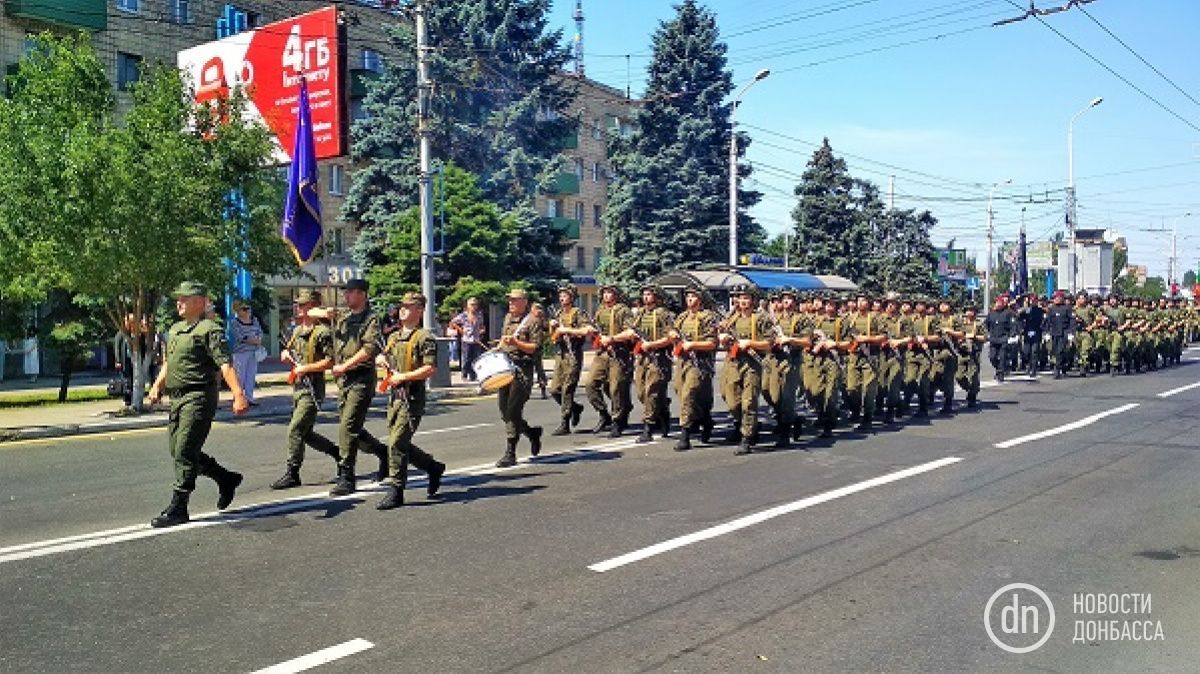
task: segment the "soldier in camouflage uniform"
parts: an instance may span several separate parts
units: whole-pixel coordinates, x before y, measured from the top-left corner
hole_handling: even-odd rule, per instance
[[[293,410],[288,430],[287,462],[284,475],[270,485],[271,489],[286,489],[301,485],[300,469],[303,462],[305,445],[331,457],[337,462],[340,457],[337,444],[315,431],[314,426],[325,391],[324,372],[333,365],[333,336],[327,326],[308,315],[308,310],[317,308],[321,302],[321,294],[315,291],[301,293],[296,303],[296,318],[299,324],[290,337],[281,355],[281,362],[292,364],[292,373],[288,380],[293,382]]]
[[[556,363],[550,390],[552,397],[560,406],[561,422],[559,427],[552,431],[552,435],[568,435],[572,426],[578,426],[583,406],[575,401],[574,396],[579,382],[582,369],[584,340],[591,332],[591,321],[583,310],[575,306],[578,292],[574,284],[566,283],[558,287],[559,309],[557,315],[550,323],[551,333],[550,338],[556,353]]]
[[[758,422],[757,415],[763,372],[762,354],[770,350],[773,339],[773,325],[766,313],[754,310],[754,287],[742,284],[735,287],[731,293],[736,307],[718,329],[721,346],[730,349],[722,374],[722,394],[733,419],[733,427],[728,439],[740,442],[736,454],[750,454],[757,441]]]
[[[598,347],[591,367],[586,389],[589,402],[601,417],[592,432],[597,433],[609,431],[609,437],[618,437],[625,430],[632,407],[630,393],[633,371],[632,343],[636,336],[632,329],[632,316],[628,307],[619,301],[619,289],[613,285],[606,285],[601,288],[602,307],[596,311],[592,326],[596,338],[593,344]],[[611,403],[611,414],[605,400],[606,392]]]
[[[1109,369],[1110,376],[1116,376],[1125,368],[1127,361],[1125,338],[1124,332],[1126,328],[1125,324],[1126,320],[1125,312],[1120,303],[1120,299],[1117,295],[1113,294],[1108,297],[1107,307],[1104,309],[1109,330],[1109,341],[1107,345]]]
[[[939,329],[945,337],[936,352],[936,365],[937,377],[934,385],[943,394],[943,405],[941,409],[941,414],[948,414],[952,412],[955,393],[956,372],[959,358],[959,353],[956,342],[949,335],[953,333],[961,334],[963,330],[961,318],[954,313],[951,302],[944,297],[939,303]]]
[[[831,301],[822,303],[823,314],[813,320],[811,338],[812,367],[809,396],[817,416],[817,424],[821,429],[820,438],[832,438],[840,413],[839,397],[840,381],[843,377],[843,366],[839,346],[844,340],[844,319],[837,314],[837,303]]]
[[[505,423],[506,450],[495,466],[502,468],[516,465],[515,451],[520,435],[526,435],[531,443],[531,456],[537,456],[541,449],[542,428],[530,426],[523,417],[524,407],[530,396],[535,375],[534,368],[534,359],[541,358],[541,345],[544,339],[540,322],[530,311],[528,294],[524,289],[514,288],[507,294],[508,308],[504,321],[498,350],[509,355],[516,369],[515,376],[511,382],[499,390],[498,401],[501,417]]]
[[[882,317],[889,338],[882,350],[880,370],[881,378],[877,408],[882,407],[886,424],[893,424],[900,413],[905,364],[906,352],[914,335],[912,321],[910,317],[900,313],[900,301],[896,296],[892,295],[887,298],[884,313]]]
[[[912,319],[913,342],[909,349],[906,360],[905,377],[906,397],[904,407],[908,407],[913,396],[917,398],[918,408],[915,416],[919,418],[927,418],[929,405],[932,401],[932,384],[934,377],[934,358],[933,347],[940,343],[939,329],[940,325],[936,318],[927,314],[927,300],[917,298]]]
[[[674,448],[678,451],[685,451],[691,448],[690,438],[699,429],[702,441],[709,442],[713,426],[712,411],[713,401],[712,380],[715,369],[714,353],[717,347],[717,327],[715,314],[704,307],[706,291],[698,285],[690,285],[684,291],[685,310],[675,317],[674,325],[668,336],[675,342],[674,355],[679,361],[675,379],[675,388],[680,400],[680,436]]]
[[[809,346],[796,341],[806,337],[810,331],[811,319],[798,309],[798,292],[789,286],[780,290],[780,307],[776,318],[777,336],[773,353],[776,364],[775,375],[767,386],[773,389],[770,396],[777,401],[776,412],[777,425],[775,431],[777,448],[787,447],[789,439],[799,439],[802,423],[796,412],[796,399],[800,384],[804,350]]]
[[[654,429],[658,429],[664,439],[668,436],[670,425],[670,400],[666,392],[672,376],[671,341],[669,334],[674,323],[674,318],[669,310],[662,305],[664,294],[661,288],[653,284],[645,284],[642,289],[642,306],[636,313],[633,325],[637,340],[634,348],[635,358],[634,387],[643,408],[643,428],[636,442],[643,443],[652,441]]]
[[[983,321],[978,318],[976,308],[968,304],[961,319],[956,322],[957,329],[947,329],[947,336],[959,342],[955,381],[966,393],[966,404],[968,408],[975,408],[980,387],[980,363],[983,344],[987,342],[987,333]]]
[[[231,362],[224,330],[203,316],[208,301],[206,289],[198,283],[184,282],[175,291],[177,313],[181,319],[169,329],[163,366],[149,392],[149,403],[156,404],[165,390],[171,399],[168,430],[168,445],[176,469],[171,502],[164,511],[150,521],[151,527],[160,528],[183,524],[189,520],[188,503],[198,475],[211,477],[218,485],[217,509],[223,510],[230,504],[243,478],[241,474],[227,470],[214,459],[202,451],[213,421],[218,401],[218,378],[223,379],[233,394],[233,412],[244,415],[249,405]]]
[[[866,295],[859,294],[855,308],[846,317],[844,323],[845,327],[846,347],[849,353],[846,378],[846,388],[849,396],[847,400],[852,410],[852,419],[861,419],[856,429],[862,431],[871,431],[876,404],[877,392],[880,381],[879,356],[881,348],[888,340],[887,327],[880,316],[870,311],[870,302]]]

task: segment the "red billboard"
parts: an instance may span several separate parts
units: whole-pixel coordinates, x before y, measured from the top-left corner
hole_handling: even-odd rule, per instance
[[[336,7],[329,7],[181,51],[178,55],[178,66],[191,80],[196,89],[196,101],[200,103],[225,96],[235,87],[244,86],[250,101],[245,117],[263,122],[272,132],[278,145],[278,161],[287,163],[292,157],[298,105],[300,77],[306,77],[308,84],[317,159],[324,159],[346,154],[344,129],[342,52]]]

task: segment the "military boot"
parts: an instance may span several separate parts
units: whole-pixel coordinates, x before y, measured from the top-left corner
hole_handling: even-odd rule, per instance
[[[582,413],[584,409],[584,405],[577,403],[572,403],[571,412],[571,426],[578,427]]]
[[[652,433],[649,424],[644,424],[643,428],[635,442],[640,443],[648,443],[653,441]]]
[[[440,462],[436,462],[428,471],[427,495],[432,496],[436,495],[440,488],[442,479],[446,469],[446,465]]]
[[[218,497],[216,505],[218,510],[223,510],[229,506],[234,498],[235,492],[238,487],[243,481],[243,475],[229,470],[215,463],[209,472],[209,476],[213,478],[218,487]]]
[[[710,443],[714,424],[713,419],[709,416],[701,423],[701,441],[705,443]]]
[[[679,438],[673,447],[675,451],[686,451],[691,449],[690,438],[690,430],[685,427],[681,429]]]
[[[400,507],[404,502],[403,491],[399,485],[394,483],[388,486],[388,490],[385,496],[376,506],[376,510],[388,510]]]
[[[339,465],[336,480],[334,485],[329,492],[330,496],[341,496],[353,493],[356,489],[356,481],[353,468],[351,468]]]
[[[560,425],[551,432],[551,435],[556,436],[563,436],[571,434],[570,420],[569,422],[570,417],[564,417],[561,421]]]
[[[378,458],[378,464],[376,476],[376,481],[381,483],[387,480],[390,476],[390,462],[387,449],[385,449],[375,456]]]
[[[540,454],[542,447],[541,441],[543,433],[543,428],[539,426],[535,427],[528,427],[526,432],[530,442],[530,454],[535,457]]]
[[[300,467],[290,463],[286,467],[284,475],[271,484],[270,488],[274,490],[279,490],[293,488],[301,485],[300,475],[299,474]]]
[[[610,430],[612,427],[613,422],[611,416],[606,412],[602,412],[600,418],[595,426],[592,430],[592,433],[597,434]]]
[[[790,426],[786,423],[780,422],[775,431],[776,439],[774,445],[775,448],[786,448],[789,446],[790,432]]]
[[[803,436],[803,421],[801,417],[797,417],[793,422],[791,429],[793,442],[799,442]]]
[[[831,419],[825,419],[821,421],[821,432],[819,435],[820,438],[828,439],[834,436],[833,430],[835,425],[835,420],[830,418]]]
[[[518,438],[509,438],[507,441],[505,452],[495,465],[498,468],[504,468],[513,466],[517,463],[515,454]]]
[[[661,436],[665,438],[669,437],[671,426],[671,416],[668,404],[661,412],[659,417],[661,432]]]
[[[627,418],[621,418],[615,420],[608,434],[608,438],[617,438],[621,436],[626,428],[627,428],[628,422]]]
[[[162,528],[174,526],[186,523],[189,521],[188,509],[187,509],[190,493],[182,491],[174,491],[169,506],[161,513],[150,521],[150,525],[154,528]]]
[[[751,443],[749,439],[742,439],[734,453],[736,455],[746,455],[750,454],[754,451]]]

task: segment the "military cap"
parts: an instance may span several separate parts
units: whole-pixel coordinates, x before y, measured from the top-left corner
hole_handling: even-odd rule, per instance
[[[506,298],[511,299],[523,299],[528,300],[528,294],[526,290],[522,288],[513,288],[506,294]]]
[[[661,299],[664,297],[664,293],[662,289],[658,284],[652,283],[644,283],[640,289],[642,292],[649,291],[653,293],[657,298]]]
[[[730,294],[732,296],[737,296],[748,295],[752,297],[756,295],[756,288],[751,284],[737,284],[731,289]]]
[[[619,294],[621,293],[620,287],[614,283],[602,283],[599,287],[600,291],[610,290]]]
[[[574,283],[568,282],[564,282],[559,284],[557,288],[557,292],[566,292],[570,293],[574,297],[578,297],[578,290]]]
[[[796,288],[789,286],[785,286],[778,289],[777,293],[779,297],[789,296],[795,299],[800,299],[800,295]]]
[[[366,279],[356,278],[348,281],[345,286],[345,290],[360,290],[364,292],[369,292],[369,284]]]
[[[201,283],[189,281],[185,281],[180,283],[172,293],[173,296],[177,298],[189,296],[203,296],[207,297],[208,292],[205,286]]]
[[[426,305],[427,301],[426,297],[422,294],[418,292],[407,292],[400,298],[400,304],[405,305],[409,305],[418,304],[422,306]]]
[[[695,294],[702,297],[706,294],[705,288],[698,283],[692,282],[687,285],[683,290],[683,294]]]

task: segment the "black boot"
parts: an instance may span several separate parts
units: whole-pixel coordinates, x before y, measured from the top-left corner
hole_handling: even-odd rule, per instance
[[[612,427],[613,422],[611,416],[606,412],[602,412],[600,418],[595,426],[592,430],[593,433],[598,434],[610,430]]]
[[[293,488],[301,485],[299,471],[299,467],[290,463],[286,467],[284,475],[270,485],[270,489],[279,490]]]
[[[872,432],[872,419],[869,417],[863,417],[861,421],[853,427],[854,429],[859,432],[869,433]]]
[[[210,471],[210,475],[218,485],[218,497],[216,505],[218,510],[223,510],[229,506],[233,500],[237,487],[243,482],[243,475],[229,470],[215,463],[213,467]]]
[[[616,419],[614,422],[608,434],[608,438],[619,438],[627,427],[628,423],[627,419]]]
[[[895,410],[889,407],[884,414],[883,422],[888,425],[893,425],[896,421],[896,414]]]
[[[691,449],[690,438],[690,430],[685,427],[680,430],[680,436],[674,446],[674,451],[686,451]]]
[[[661,432],[661,436],[665,438],[669,437],[671,426],[671,417],[669,407],[669,403],[662,411],[659,417]]]
[[[743,439],[739,444],[737,448],[734,453],[736,455],[747,455],[753,453],[753,448],[749,439]]]
[[[445,463],[437,462],[428,472],[427,495],[432,496],[436,495],[440,488],[442,479],[446,469]]]
[[[569,417],[562,419],[560,425],[551,432],[551,435],[556,436],[561,436],[568,435],[571,433]]]
[[[640,443],[648,443],[653,441],[652,433],[649,424],[644,424],[643,428],[641,432],[637,438],[635,442]]]
[[[187,509],[190,493],[181,491],[174,491],[169,505],[162,513],[150,521],[150,525],[154,528],[162,528],[174,526],[189,522],[189,515]]]
[[[822,429],[818,437],[827,439],[835,437],[833,431],[836,422],[832,419],[827,419],[822,421],[821,425]]]
[[[390,463],[387,450],[385,450],[381,453],[376,455],[378,459],[378,464],[376,476],[376,481],[382,483],[390,477]]]
[[[775,431],[776,439],[774,445],[775,448],[781,449],[789,447],[790,433],[790,427],[788,423],[780,422]]]
[[[530,441],[531,450],[530,448],[531,455],[536,457],[540,454],[542,447],[541,440],[543,433],[543,428],[539,426],[535,427],[527,427],[527,435]]]
[[[337,476],[334,486],[330,490],[330,496],[341,496],[353,493],[356,489],[356,481],[353,468],[351,468],[339,465]]]
[[[803,419],[800,417],[796,417],[791,426],[792,438],[792,442],[798,442],[802,439],[803,433]]]
[[[403,491],[398,484],[391,484],[388,487],[387,495],[376,505],[376,510],[388,510],[400,507],[404,504]]]
[[[711,440],[714,423],[711,417],[707,417],[701,425],[701,441],[708,444]]]
[[[507,443],[505,451],[502,457],[496,462],[495,466],[498,468],[504,468],[513,466],[517,464],[515,452],[518,439],[517,438],[507,439]]]
[[[578,427],[581,415],[584,408],[582,404],[577,403],[573,403],[571,409],[571,426]]]

